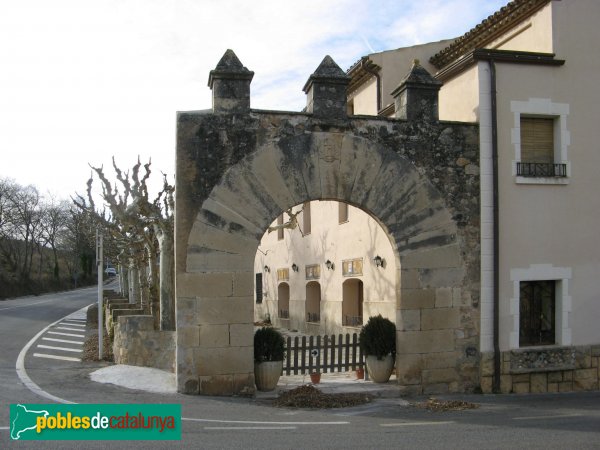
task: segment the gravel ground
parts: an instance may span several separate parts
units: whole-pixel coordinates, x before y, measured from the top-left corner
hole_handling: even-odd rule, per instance
[[[98,346],[98,336],[96,332],[88,336],[84,344],[83,354],[82,361],[99,361],[98,354],[99,351]],[[105,361],[114,362],[112,347],[112,343],[108,335],[105,333],[103,337],[103,360]]]

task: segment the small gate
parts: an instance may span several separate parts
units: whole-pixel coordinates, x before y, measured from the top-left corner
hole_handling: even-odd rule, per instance
[[[363,356],[359,346],[357,333],[351,334],[332,335],[318,336],[287,337],[286,341],[285,356],[283,371],[285,375],[317,372],[324,373],[349,371],[364,367]]]

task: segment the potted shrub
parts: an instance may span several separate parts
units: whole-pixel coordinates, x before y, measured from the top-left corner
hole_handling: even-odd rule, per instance
[[[254,337],[254,369],[256,386],[259,391],[270,391],[275,389],[282,372],[284,355],[284,338],[280,332],[270,327],[264,327],[256,330]]]
[[[373,381],[379,383],[383,383],[388,381],[393,370],[395,360],[396,346],[396,329],[395,324],[388,319],[378,315],[369,318],[367,322],[362,328],[359,337],[359,344],[363,352],[366,356],[366,362],[368,373]]]

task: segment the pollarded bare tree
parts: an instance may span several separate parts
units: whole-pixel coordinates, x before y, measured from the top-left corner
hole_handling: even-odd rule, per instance
[[[150,294],[153,305],[158,302],[159,308],[152,307],[154,317],[159,319],[159,326],[161,330],[175,330],[174,300],[174,187],[167,182],[167,177],[163,174],[163,188],[154,199],[150,201],[147,183],[151,174],[150,161],[142,166],[139,159],[132,169],[131,175],[120,170],[113,157],[113,167],[120,186],[120,190],[106,178],[102,167],[93,169],[102,183],[102,195],[109,207],[114,218],[127,230],[135,230],[138,237],[143,239],[150,272]],[[157,265],[156,243],[158,244],[159,256]],[[160,313],[156,314],[157,309]]]

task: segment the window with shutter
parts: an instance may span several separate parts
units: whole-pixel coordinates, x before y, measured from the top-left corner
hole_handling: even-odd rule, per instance
[[[543,163],[550,164],[554,163],[554,119],[550,118],[535,118],[521,117],[521,161],[528,163]]]

